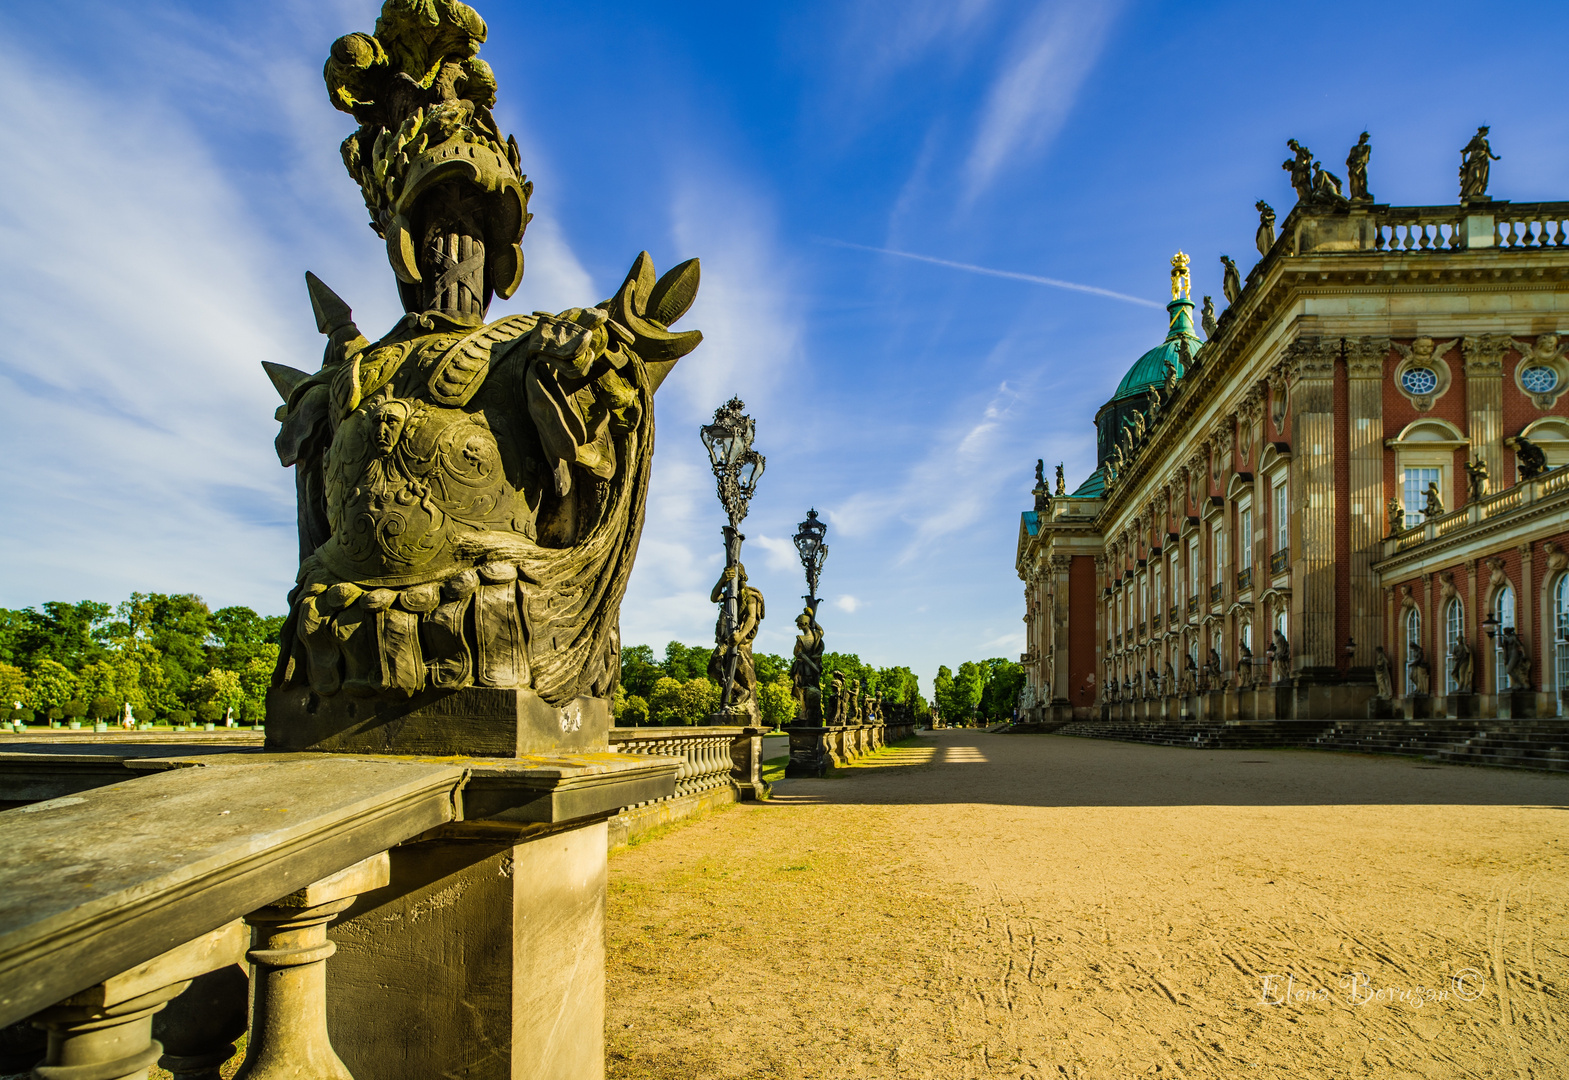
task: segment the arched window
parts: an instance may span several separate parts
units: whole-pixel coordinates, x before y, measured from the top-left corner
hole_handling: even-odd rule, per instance
[[[1461,600],[1457,596],[1449,601],[1445,609],[1445,640],[1443,664],[1444,676],[1444,685],[1446,694],[1464,691],[1469,692],[1471,687],[1461,688],[1454,679],[1452,658],[1459,643],[1463,640],[1464,630],[1464,608]]]
[[[1510,684],[1504,653],[1504,629],[1515,627],[1515,597],[1512,587],[1505,585],[1496,594],[1494,602],[1494,614],[1499,626],[1495,640],[1494,657],[1495,691],[1500,694],[1509,692]]]
[[[1569,688],[1569,573],[1559,574],[1553,590],[1553,612],[1555,667],[1554,684],[1559,693],[1559,701],[1563,700],[1563,691]]]
[[[1414,606],[1408,609],[1405,621],[1405,645],[1405,693],[1410,696],[1416,692],[1416,686],[1411,665],[1417,658],[1421,640],[1421,614],[1419,609]]]

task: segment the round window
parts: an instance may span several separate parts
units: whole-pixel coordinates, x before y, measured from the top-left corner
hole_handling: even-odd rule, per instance
[[[1438,381],[1437,376],[1432,369],[1424,367],[1413,367],[1404,372],[1401,379],[1404,389],[1409,393],[1416,395],[1423,395],[1431,393],[1435,390]]]
[[[1532,393],[1548,393],[1557,385],[1558,375],[1554,369],[1544,366],[1533,366],[1523,370],[1520,375],[1520,383],[1528,391]]]

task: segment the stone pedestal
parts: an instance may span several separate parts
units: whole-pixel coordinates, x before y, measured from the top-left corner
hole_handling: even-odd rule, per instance
[[[361,897],[333,932],[339,950],[328,970],[328,1012],[334,1048],[356,1077],[455,1076],[479,1080],[602,1080],[604,1073],[604,917],[607,835],[603,820],[567,828],[479,823],[445,826],[433,838],[392,848],[389,885]]]
[[[1499,696],[1499,718],[1519,719],[1537,719],[1539,714],[1538,707],[1538,693],[1529,689],[1512,689]]]
[[[428,690],[405,700],[355,698],[343,692],[324,699],[307,688],[271,690],[267,698],[266,746],[271,751],[324,751],[363,754],[511,757],[528,754],[605,750],[608,746],[609,706],[605,699],[580,697],[559,708],[549,705],[531,690],[472,687],[456,691]]]
[[[762,756],[763,736],[770,732],[762,727],[748,727],[731,743],[732,774],[731,779],[737,790],[738,798],[743,801],[754,801],[767,799],[770,789],[762,777]]]
[[[1287,715],[1296,720],[1348,719],[1365,717],[1367,709],[1367,701],[1377,692],[1375,683],[1323,678],[1299,678],[1292,688],[1291,712]]]
[[[1180,696],[1180,719],[1190,721],[1198,719],[1199,699],[1198,694],[1189,694]]]
[[[844,763],[834,742],[843,729],[830,726],[799,726],[791,725],[782,729],[788,734],[790,742],[790,758],[786,768],[787,778],[810,777],[823,777],[832,768],[841,767]]]
[[[1393,700],[1375,695],[1368,700],[1366,708],[1366,717],[1371,720],[1384,720],[1397,718],[1403,714]]]
[[[1410,720],[1434,719],[1433,698],[1429,695],[1414,694],[1404,697],[1401,701],[1404,718]]]
[[[1475,719],[1481,716],[1479,695],[1472,693],[1455,693],[1444,696],[1444,714],[1450,719]]]
[[[1224,690],[1209,690],[1198,695],[1198,718],[1203,721],[1214,722],[1222,722],[1231,718],[1228,708],[1227,695]]]

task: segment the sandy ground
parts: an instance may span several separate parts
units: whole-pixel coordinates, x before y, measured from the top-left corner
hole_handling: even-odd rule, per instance
[[[1569,1077],[1569,777],[1306,751],[1194,751],[1060,737],[940,731],[831,780],[782,782],[772,803],[736,807],[611,856],[607,1041],[610,1078],[999,1077]]]

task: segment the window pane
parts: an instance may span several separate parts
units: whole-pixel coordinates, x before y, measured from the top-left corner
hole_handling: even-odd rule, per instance
[[[1407,468],[1404,474],[1403,497],[1405,512],[1405,527],[1411,528],[1421,524],[1425,520],[1421,509],[1425,504],[1428,484],[1440,482],[1441,472],[1439,468]]]

